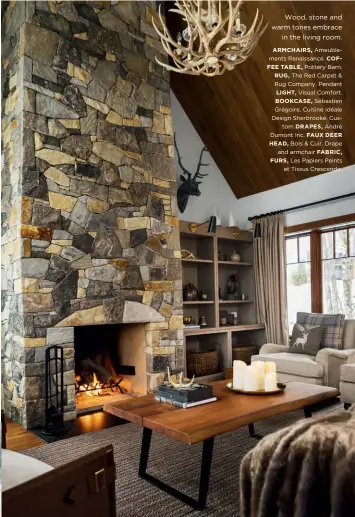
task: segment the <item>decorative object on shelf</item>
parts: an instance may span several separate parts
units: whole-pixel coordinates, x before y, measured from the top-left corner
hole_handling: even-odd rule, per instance
[[[220,286],[219,289],[219,300],[222,301],[223,301],[222,292],[222,290]]]
[[[178,389],[186,389],[190,387],[193,384],[194,380],[194,375],[191,381],[187,379],[187,382],[183,380],[183,372],[181,372],[178,381],[176,375],[172,376],[170,374],[170,369],[168,366],[167,370],[169,383],[175,388]]]
[[[282,389],[278,387],[276,375],[276,363],[271,361],[266,362],[260,361],[255,361],[247,366],[245,362],[238,360],[233,360],[233,383],[227,387],[229,387],[234,390],[245,393],[253,393],[255,392],[267,394],[276,393]]]
[[[204,2],[197,0],[175,0],[175,8],[168,11],[179,14],[187,25],[182,31],[177,33],[176,42],[172,37],[161,14],[159,5],[159,13],[160,23],[158,27],[153,18],[152,23],[161,40],[164,49],[174,62],[175,67],[155,59],[159,64],[168,70],[191,75],[201,75],[211,76],[220,75],[246,60],[252,52],[268,24],[263,25],[263,16],[259,17],[258,9],[253,22],[248,31],[245,25],[241,23],[241,14],[242,0],[237,2],[218,0],[211,0]]]
[[[227,318],[225,317],[221,317],[220,320],[220,326],[226,326],[227,324]]]
[[[190,195],[197,196],[202,195],[199,189],[199,185],[203,182],[197,180],[202,178],[208,175],[208,173],[204,174],[200,173],[201,166],[208,166],[210,165],[202,162],[202,157],[204,152],[207,151],[208,152],[207,148],[204,146],[201,151],[196,171],[194,175],[185,168],[182,163],[182,158],[180,154],[177,146],[176,137],[176,133],[174,133],[174,141],[175,147],[177,154],[178,163],[184,175],[180,175],[181,183],[177,190],[177,195],[178,207],[181,213],[185,211],[188,201]]]
[[[240,300],[245,301],[249,300],[248,299],[248,295],[247,295],[243,293],[241,293],[240,296]]]
[[[185,250],[181,250],[181,257],[184,259],[195,259],[195,257],[193,253],[188,250],[184,249]]]
[[[192,317],[190,316],[187,316],[183,317],[183,324],[186,325],[190,325],[192,322]]]
[[[238,314],[235,310],[234,312],[228,312],[227,315],[227,320],[229,325],[238,325]]]
[[[237,263],[241,262],[241,255],[235,251],[233,251],[233,253],[229,255],[229,261],[236,263]]]
[[[238,299],[237,293],[238,285],[238,281],[237,276],[238,275],[234,274],[229,276],[227,283],[227,288],[228,300],[234,300]]]
[[[257,346],[253,345],[248,345],[244,346],[240,345],[241,346],[234,346],[232,349],[232,358],[233,360],[237,360],[244,361],[247,365],[251,363],[251,358],[252,356],[257,354],[258,350]]]
[[[209,325],[208,324],[205,316],[201,316],[199,319],[199,324],[201,327],[205,327]]]
[[[219,369],[219,357],[218,350],[212,350],[214,351],[202,352],[187,352],[187,370],[188,376],[195,374],[196,377],[200,377],[213,374],[218,373]],[[219,346],[217,343],[216,345],[218,348]]]
[[[197,288],[191,283],[189,283],[184,287],[183,292],[183,300],[186,301],[197,301],[197,292],[198,294]]]
[[[208,297],[207,293],[203,290],[201,290],[199,294],[199,300],[202,301],[207,301]]]
[[[198,227],[203,225],[207,223],[208,222],[209,223],[207,231],[207,233],[210,233],[215,234],[216,232],[217,220],[216,216],[211,216],[210,219],[200,224],[192,223],[189,226],[189,230],[193,233],[195,233],[197,228]]]

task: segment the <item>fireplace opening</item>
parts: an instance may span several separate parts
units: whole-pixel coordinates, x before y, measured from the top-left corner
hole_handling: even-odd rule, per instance
[[[99,326],[83,326],[74,328],[75,377],[76,406],[79,413],[96,410],[111,401],[146,394],[146,381],[141,382],[146,376],[144,345],[144,330],[142,325],[101,325]]]

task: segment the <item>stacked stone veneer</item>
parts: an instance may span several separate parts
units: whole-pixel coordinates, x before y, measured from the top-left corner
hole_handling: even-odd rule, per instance
[[[79,325],[140,322],[146,323],[146,352],[149,389],[161,381],[166,367],[179,368],[183,367],[181,269],[173,155],[173,134],[170,106],[168,74],[155,62],[155,57],[165,61],[163,50],[152,26],[156,11],[150,2],[67,2],[36,2],[10,2],[3,18],[3,204],[2,275],[3,389],[7,414],[28,428],[42,423],[44,415],[44,359],[46,347],[53,344],[63,345],[65,358],[65,408],[68,418],[75,417],[74,362],[74,326]]]

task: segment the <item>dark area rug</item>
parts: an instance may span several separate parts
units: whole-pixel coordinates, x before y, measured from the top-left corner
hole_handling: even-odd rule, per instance
[[[156,488],[138,477],[138,467],[142,435],[142,430],[131,423],[71,438],[25,451],[24,454],[41,460],[55,467],[61,466],[102,446],[113,444],[117,473],[116,489],[117,517],[181,517],[185,516],[234,517],[239,517],[239,468],[241,460],[248,451],[255,446],[257,440],[249,437],[247,426],[236,431],[217,437],[215,441],[209,493],[207,507],[204,511],[196,511]],[[190,446],[177,442],[159,434],[153,433],[148,472],[196,498],[199,480],[202,445]],[[295,411],[256,423],[256,431],[264,435],[269,434],[304,417],[302,411]],[[322,412],[337,411],[345,411],[339,403],[334,403],[318,409],[314,416]]]

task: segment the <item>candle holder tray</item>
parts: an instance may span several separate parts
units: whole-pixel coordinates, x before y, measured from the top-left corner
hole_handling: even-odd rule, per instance
[[[279,382],[277,384],[277,390],[269,391],[262,390],[254,391],[248,391],[236,389],[232,388],[233,384],[232,383],[228,383],[226,387],[237,393],[249,395],[269,395],[282,393],[286,388],[286,384]]]

